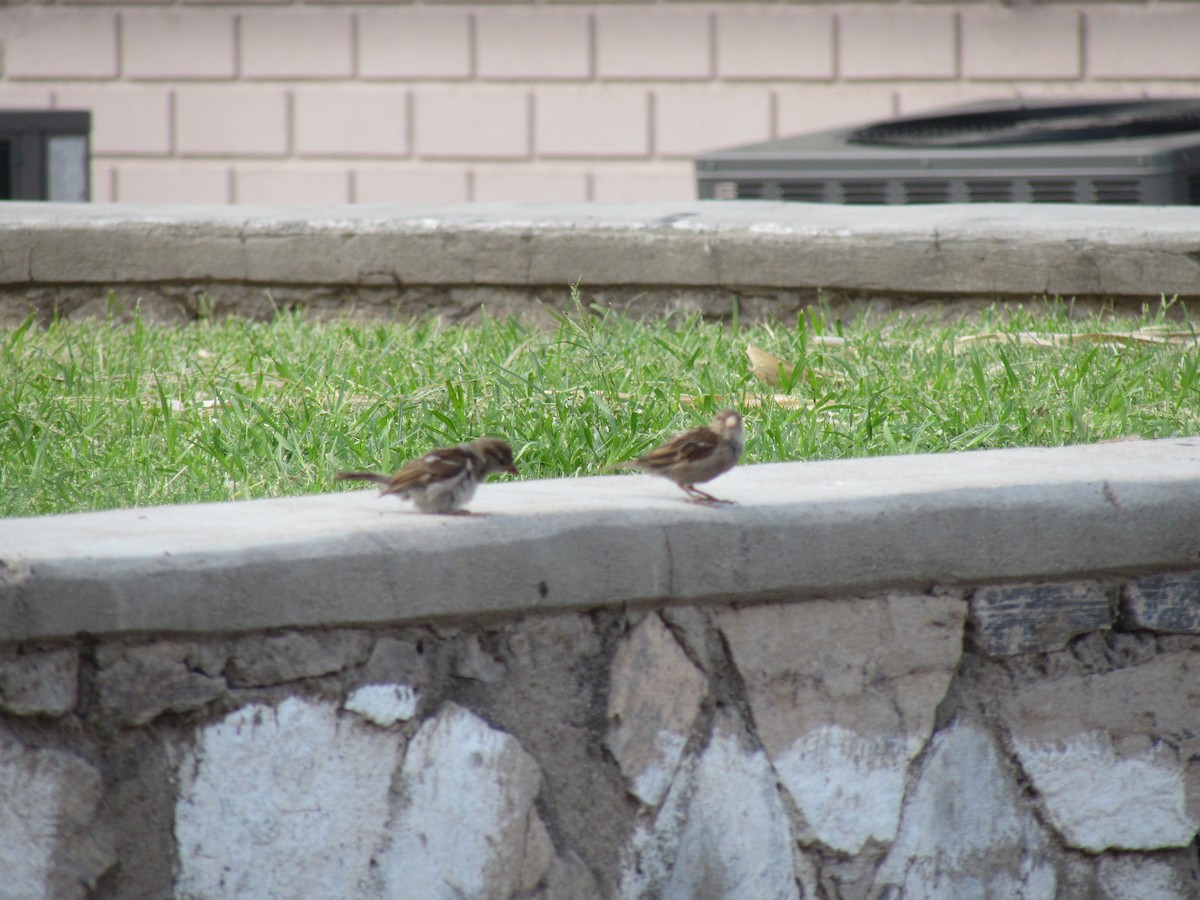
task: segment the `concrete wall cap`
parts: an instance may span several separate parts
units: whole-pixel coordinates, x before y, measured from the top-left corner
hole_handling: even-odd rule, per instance
[[[901,295],[1023,297],[1033,294],[1121,297],[1200,297],[1200,208],[1000,204],[860,207],[818,204],[696,200],[689,203],[611,205],[491,204],[444,206],[207,207],[9,203],[0,208],[0,285],[214,283],[359,286],[380,283],[381,276],[403,285],[565,286],[581,279],[584,285],[820,289]]]
[[[1200,437],[1034,449],[743,466],[713,483],[712,491],[739,504],[717,509],[687,503],[673,484],[647,476],[617,476],[496,483],[479,490],[472,517],[430,517],[369,490],[294,498],[147,508],[0,521],[0,641],[143,632],[216,632],[459,618],[627,603],[722,602],[855,594],[868,590],[1183,569],[1200,562]]]

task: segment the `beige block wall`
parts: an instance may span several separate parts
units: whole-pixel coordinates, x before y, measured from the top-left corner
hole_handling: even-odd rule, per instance
[[[115,3],[93,0],[84,5],[31,2],[0,7],[0,109],[89,108],[93,114],[93,199],[100,202],[280,203],[526,201],[670,201],[695,197],[691,159],[697,152],[985,98],[1200,95],[1200,4],[1175,0],[1080,2],[894,0],[890,2],[580,2],[240,3],[181,0]]]

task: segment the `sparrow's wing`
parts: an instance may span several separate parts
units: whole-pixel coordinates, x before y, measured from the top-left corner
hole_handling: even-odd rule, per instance
[[[710,427],[699,427],[679,435],[665,444],[651,451],[637,460],[639,464],[651,467],[657,467],[684,462],[693,462],[708,457],[713,453],[719,442],[719,437]]]
[[[403,493],[411,490],[423,488],[433,483],[459,477],[467,467],[471,458],[468,452],[459,447],[450,447],[432,451],[407,463],[392,476],[390,484],[385,493]]]

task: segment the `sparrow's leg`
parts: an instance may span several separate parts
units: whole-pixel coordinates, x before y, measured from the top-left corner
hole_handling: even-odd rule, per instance
[[[686,486],[681,486],[686,493],[696,502],[711,504],[719,504],[736,505],[735,501],[717,498],[691,485]]]

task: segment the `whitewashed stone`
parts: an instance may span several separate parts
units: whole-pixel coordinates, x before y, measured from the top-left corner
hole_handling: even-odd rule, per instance
[[[712,739],[695,770],[687,817],[672,873],[662,896],[667,899],[689,900],[698,896],[736,898],[759,897],[785,898],[798,896],[793,871],[792,843],[788,820],[768,761],[761,751],[745,751],[739,744],[738,735],[727,723],[718,722]]]
[[[743,748],[736,723],[725,716],[717,721],[710,744],[699,760],[684,764],[651,827],[639,826],[629,847],[619,896],[629,898],[650,896],[673,900],[696,898],[799,898],[789,821],[769,763],[762,751]]]
[[[857,854],[869,841],[890,842],[896,835],[908,765],[929,739],[937,706],[944,696],[960,658],[966,605],[956,597],[891,594],[884,598],[754,606],[721,612],[717,617],[747,689],[760,741],[808,825],[802,839],[816,840],[842,853]]]
[[[361,687],[352,692],[345,702],[344,709],[356,713],[380,727],[389,727],[400,721],[409,721],[416,713],[419,701],[419,694],[413,687],[403,684],[374,684]]]
[[[614,657],[609,695],[608,714],[611,723],[606,743],[629,783],[631,792],[649,806],[656,806],[665,794],[678,766],[707,687],[707,679],[692,663],[657,615],[651,613],[623,640]]]
[[[1162,858],[1128,855],[1103,856],[1096,862],[1096,874],[1103,900],[1192,900],[1200,895],[1200,880],[1194,855],[1190,853],[1181,853]]]
[[[1034,677],[1005,696],[1001,709],[1020,763],[1041,796],[1050,821],[1069,845],[1095,853],[1111,848],[1146,850],[1190,845],[1200,825],[1200,782],[1192,760],[1200,753],[1200,651],[1162,654],[1141,664],[1096,674],[1070,674],[1051,679]]]
[[[178,897],[199,900],[230,897],[348,897],[370,895],[372,852],[382,843],[389,812],[389,787],[403,747],[399,735],[367,726],[360,718],[339,716],[335,705],[290,697],[275,708],[250,704],[202,730],[180,766],[175,828],[180,862]]]
[[[438,716],[424,723],[411,741],[402,768],[402,806],[397,812],[389,844],[378,857],[383,897],[434,900],[466,897],[501,898],[532,889],[545,875],[553,859],[553,846],[533,805],[541,786],[540,768],[513,736],[493,728],[469,711],[448,703]]]
[[[1183,765],[1174,749],[1160,744],[1134,756],[1118,756],[1110,734],[1098,731],[1078,734],[1053,745],[1014,739],[1014,747],[1024,768],[1044,800],[1051,821],[1068,845],[1096,853],[1112,848],[1149,849],[1182,846],[1191,843],[1200,825],[1187,809]]]
[[[898,826],[908,764],[920,751],[922,744],[919,738],[866,737],[836,724],[809,732],[777,756],[774,767],[803,814],[813,837],[830,847],[852,853],[859,852],[869,840],[888,841],[894,836]]]
[[[919,780],[904,808],[899,833],[876,876],[876,888],[895,886],[906,900],[938,900],[949,897],[1039,900],[1054,900],[1058,881],[1046,838],[1031,812],[1019,803],[1019,792],[1011,773],[1005,769],[992,738],[983,730],[970,726],[956,726],[934,737]]]
[[[98,772],[81,758],[58,750],[28,748],[0,734],[0,898],[7,900],[69,900],[89,895],[87,887],[116,861],[108,834],[93,821],[101,798],[101,780]]]

